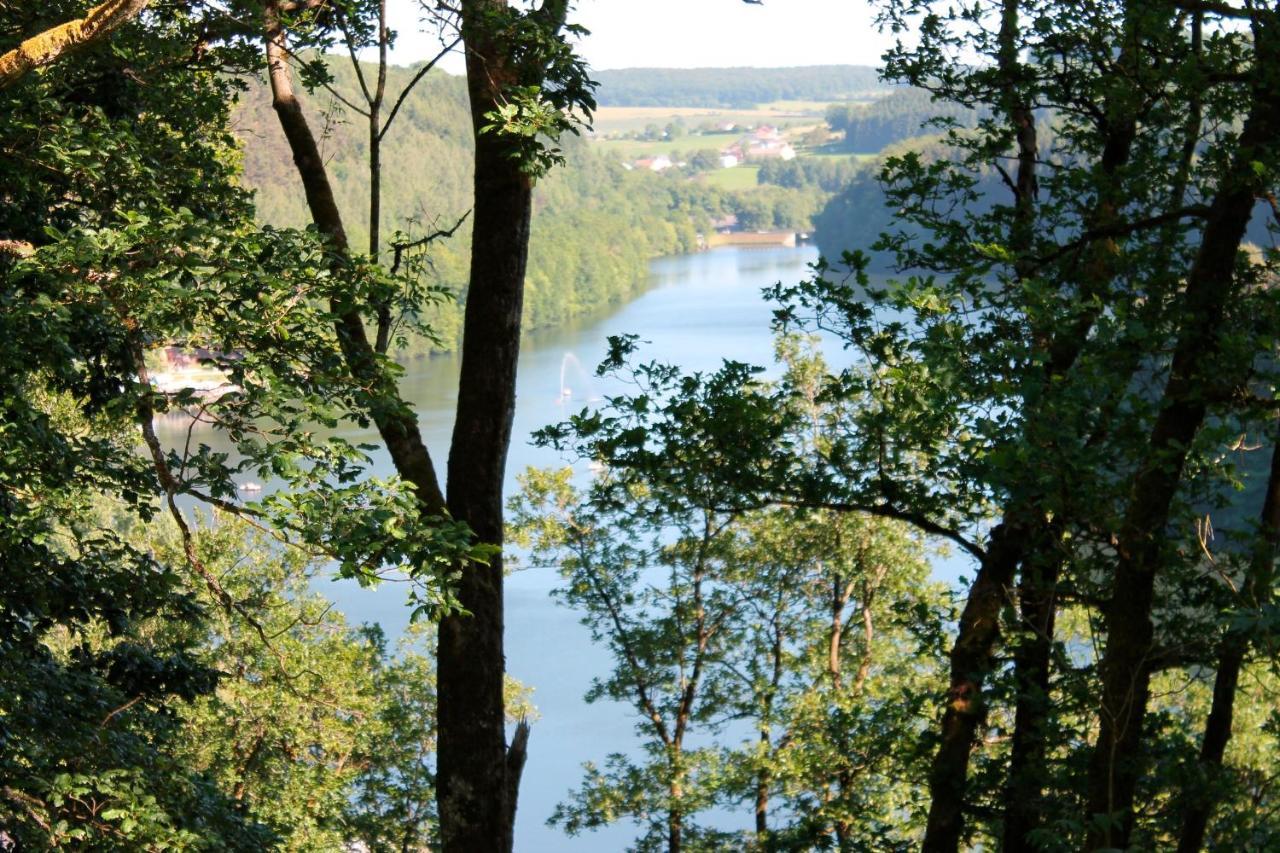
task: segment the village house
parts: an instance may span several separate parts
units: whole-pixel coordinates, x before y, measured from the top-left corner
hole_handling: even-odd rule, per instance
[[[779,159],[786,161],[794,159],[797,155],[793,147],[788,143],[778,140],[769,141],[753,141],[748,148],[747,155],[747,160],[756,160]]]
[[[672,167],[674,164],[670,158],[664,155],[657,155],[659,156],[648,158],[641,158],[634,161],[634,168],[641,169],[646,169],[655,172],[660,172]]]

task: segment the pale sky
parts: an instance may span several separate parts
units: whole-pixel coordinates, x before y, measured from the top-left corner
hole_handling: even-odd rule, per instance
[[[876,65],[890,41],[874,29],[869,0],[765,0],[760,6],[736,0],[579,0],[569,19],[593,31],[581,44],[580,51],[595,70],[631,67],[783,66],[833,64]],[[441,49],[433,34],[418,33],[419,0],[390,0],[391,25],[400,35],[394,61],[404,65],[427,58]],[[441,63],[448,71],[462,73],[461,56],[454,56]]]

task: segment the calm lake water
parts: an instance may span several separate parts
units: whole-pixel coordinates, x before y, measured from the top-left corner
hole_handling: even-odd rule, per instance
[[[637,334],[645,342],[641,357],[678,364],[687,370],[715,370],[725,358],[768,366],[772,362],[771,306],[762,299],[761,289],[780,281],[800,280],[817,257],[816,248],[727,249],[653,261],[651,287],[633,301],[570,326],[527,336],[521,352],[514,430],[507,471],[507,494],[515,493],[515,475],[529,466],[559,466],[567,463],[555,453],[530,446],[530,432],[559,420],[604,394],[620,393],[625,389],[594,377],[594,367],[606,355],[608,335]],[[555,807],[581,779],[583,761],[602,763],[611,752],[632,752],[639,742],[630,708],[602,701],[588,706],[582,699],[593,677],[608,672],[609,654],[593,644],[577,615],[548,596],[559,580],[553,569],[533,568],[512,573],[506,584],[506,643],[508,672],[531,688],[540,717],[534,723],[521,789],[516,832],[519,853],[562,851],[621,851],[635,838],[636,828],[627,823],[571,839],[545,824]],[[441,472],[444,468],[456,400],[457,358],[445,356],[412,362],[401,386],[417,410],[424,436]],[[318,590],[334,600],[352,623],[379,622],[393,639],[409,621],[404,587],[393,582],[371,590],[347,581],[322,582]],[[951,582],[964,568],[962,559],[937,560],[934,573]],[[751,816],[745,807],[740,815],[717,815],[714,822],[726,828],[748,828]],[[376,434],[351,430],[344,437],[376,443]],[[375,458],[376,474],[391,474],[388,458]],[[562,400],[564,387],[572,396]]]

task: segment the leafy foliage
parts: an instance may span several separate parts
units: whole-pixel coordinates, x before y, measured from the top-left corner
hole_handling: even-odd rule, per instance
[[[677,377],[674,371],[651,364],[632,374],[646,386],[644,395],[611,401],[608,411],[544,431],[545,439],[609,461],[611,468],[584,493],[574,491],[568,472],[528,471],[512,522],[536,560],[557,564],[566,583],[558,593],[616,658],[613,672],[595,682],[587,700],[606,698],[632,705],[643,747],[643,762],[618,752],[601,766],[589,765],[582,787],[552,817],[571,834],[629,817],[647,829],[636,850],[670,848],[709,850],[744,844],[744,840],[693,821],[698,811],[747,803],[756,813],[755,844],[765,849],[896,848],[909,844],[920,806],[921,754],[907,747],[887,752],[881,744],[915,742],[927,724],[927,706],[938,675],[926,662],[945,639],[946,595],[927,581],[922,548],[899,523],[860,515],[753,506],[768,462],[751,454],[765,444],[806,445],[823,406],[815,400],[786,412],[757,408],[769,388],[738,396],[748,378],[731,364],[714,377]],[[790,340],[782,341],[788,389],[822,373],[823,364]],[[733,451],[707,439],[718,430],[735,435],[766,433],[758,443]]]

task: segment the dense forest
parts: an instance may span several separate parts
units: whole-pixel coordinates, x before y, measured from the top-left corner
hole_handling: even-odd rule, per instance
[[[906,139],[928,134],[947,123],[972,126],[982,116],[980,112],[964,104],[937,103],[929,91],[917,88],[900,88],[867,104],[842,103],[832,104],[826,112],[826,122],[831,129],[842,134],[841,148],[854,153],[876,153],[888,146]]]
[[[383,0],[244,3],[55,0],[0,9],[0,850],[333,850],[513,853],[527,758],[538,749],[535,694],[506,674],[506,649],[542,639],[508,632],[505,587],[514,562],[543,571],[599,650],[549,649],[599,667],[584,698],[633,724],[632,737],[590,763],[547,821],[571,837],[627,822],[634,851],[1267,851],[1280,849],[1280,607],[1280,428],[1276,400],[1280,305],[1280,3],[1126,0],[875,3],[878,25],[898,39],[877,71],[897,94],[827,118],[855,149],[763,164],[748,190],[717,190],[692,163],[656,175],[609,160],[578,135],[599,104],[568,4],[469,0],[424,11],[443,49],[465,42],[466,77],[386,64],[392,38]],[[562,410],[533,440],[583,467],[520,471],[516,495],[505,492],[522,333],[628,295],[652,255],[697,246],[696,234],[729,212],[757,227],[815,221],[824,259],[768,289],[774,362],[690,370],[632,334],[613,337],[598,373],[620,392]],[[430,446],[402,381],[404,354],[424,341],[459,349],[448,452]],[[412,624],[394,643],[375,625],[353,625],[317,592],[319,578],[401,588]],[[686,71],[728,103],[781,93],[794,71],[729,76]],[[815,67],[806,99],[849,97],[864,70]],[[968,566],[954,584],[935,575],[942,551]],[[195,365],[212,383],[159,375]]]
[[[855,65],[816,65],[785,68],[698,68],[688,69],[636,68],[596,71],[594,76],[598,83],[597,97],[601,105],[646,107],[671,106],[720,108],[747,108],[782,100],[843,100],[876,94],[886,88],[875,68]]]

